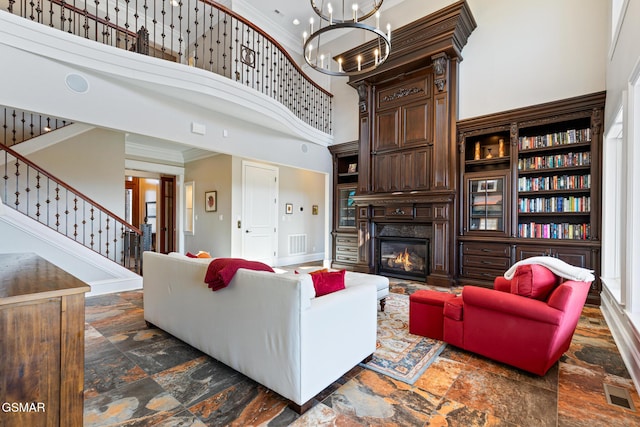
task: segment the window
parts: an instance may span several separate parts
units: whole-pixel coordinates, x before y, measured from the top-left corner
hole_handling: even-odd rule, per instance
[[[621,291],[620,274],[622,262],[621,257],[622,240],[621,227],[623,223],[622,201],[623,141],[623,110],[622,106],[617,114],[614,122],[605,136],[603,150],[603,199],[602,208],[603,212],[602,223],[602,279],[604,284],[620,304],[624,304],[624,299]]]
[[[195,213],[194,205],[195,181],[185,182],[184,186],[185,204],[184,202],[185,211],[184,216],[185,220],[184,229],[185,234],[193,235],[194,231]]]

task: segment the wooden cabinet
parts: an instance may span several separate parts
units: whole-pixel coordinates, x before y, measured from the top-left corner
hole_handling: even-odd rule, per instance
[[[511,245],[505,243],[463,242],[461,245],[461,275],[465,277],[465,284],[485,284],[488,282],[492,284],[495,277],[503,275],[512,263]]]
[[[508,174],[503,171],[498,173],[492,172],[475,172],[466,174],[464,187],[465,195],[465,220],[464,229],[469,234],[487,234],[508,235],[510,228],[508,210],[509,195],[508,191],[509,185]]]
[[[353,197],[355,196],[356,190],[356,186],[353,184],[338,184],[336,187],[336,204],[335,208],[336,212],[336,230],[347,231],[353,231],[356,227],[356,208]]]
[[[39,426],[83,426],[84,356],[84,293],[90,290],[89,286],[38,256],[33,254],[0,254],[0,346],[2,353],[0,360],[0,401],[4,403],[29,404],[28,411],[3,412],[1,418],[6,425]]]
[[[458,122],[458,140],[461,154],[460,159],[461,182],[465,182],[461,196],[460,261],[460,282],[480,279],[472,268],[473,256],[468,253],[466,247],[480,244],[488,236],[494,236],[500,241],[515,248],[510,264],[530,256],[545,255],[562,259],[570,264],[594,270],[597,278],[600,270],[601,186],[601,165],[602,119],[605,97],[604,92],[490,115]],[[496,207],[490,209],[487,197],[479,190],[481,185],[488,189],[490,183],[498,188],[503,179],[504,191],[496,200],[500,199],[504,210],[501,217]],[[598,278],[592,285],[587,302],[598,304],[601,286]],[[488,216],[487,212],[494,212],[497,220]],[[490,286],[492,281],[488,280],[483,285]]]
[[[362,251],[358,239],[367,239],[367,234],[366,208],[364,215],[359,214],[362,208],[356,206],[353,199],[356,194],[358,185],[358,151],[359,147],[357,141],[328,147],[333,155],[334,171],[334,189],[333,248],[333,258],[332,267],[337,268],[344,268],[352,270],[361,270],[366,271],[367,256],[366,251]]]

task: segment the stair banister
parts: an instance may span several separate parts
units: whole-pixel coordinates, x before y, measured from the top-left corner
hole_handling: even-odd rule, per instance
[[[10,148],[0,144],[0,150],[4,151],[4,162],[0,164],[3,169],[1,189],[3,204],[24,214],[82,245],[137,273],[141,273],[141,231],[100,204],[80,192]]]

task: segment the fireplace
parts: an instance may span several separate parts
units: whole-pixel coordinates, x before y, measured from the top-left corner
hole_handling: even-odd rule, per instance
[[[378,257],[378,274],[401,278],[426,281],[426,277],[429,273],[429,239],[423,238],[401,237],[378,237],[377,241],[378,245],[377,251]]]

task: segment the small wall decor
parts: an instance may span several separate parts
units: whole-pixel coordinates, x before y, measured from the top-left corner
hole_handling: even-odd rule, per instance
[[[217,191],[207,191],[209,192],[205,192],[205,211],[208,212],[213,212],[217,211]]]
[[[145,214],[146,218],[155,218],[156,216],[156,202],[154,201],[152,202],[146,202],[145,205]]]
[[[312,215],[318,215],[318,205],[312,205]]]
[[[289,203],[286,203],[285,206],[285,213],[288,214],[292,214],[293,212],[293,204]]]

